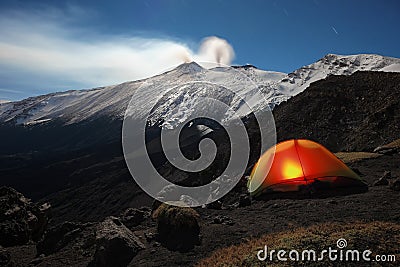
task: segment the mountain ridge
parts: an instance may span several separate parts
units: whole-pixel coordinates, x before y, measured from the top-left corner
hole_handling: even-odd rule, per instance
[[[65,120],[67,124],[93,119],[98,116],[106,116],[121,120],[132,94],[145,82],[162,83],[170,83],[175,80],[181,82],[195,80],[199,75],[212,82],[218,80],[229,84],[229,80],[237,76],[233,71],[238,71],[246,75],[260,87],[267,97],[267,104],[272,108],[282,102],[303,91],[313,82],[334,74],[349,75],[357,71],[369,70],[382,71],[391,71],[400,72],[400,59],[371,54],[351,55],[347,56],[328,54],[319,60],[311,64],[302,67],[288,74],[277,72],[261,70],[251,65],[224,67],[219,67],[207,69],[194,62],[184,63],[171,70],[149,78],[126,82],[121,84],[94,88],[87,90],[73,90],[32,97],[14,102],[0,103],[0,124],[11,122],[17,125],[37,125],[50,122],[55,119]],[[246,88],[242,91],[246,94]]]

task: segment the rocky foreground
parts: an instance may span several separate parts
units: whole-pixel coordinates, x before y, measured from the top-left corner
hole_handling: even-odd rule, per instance
[[[219,249],[232,245],[243,243],[254,237],[302,228],[322,223],[383,222],[400,224],[400,204],[398,200],[400,192],[400,170],[398,166],[400,159],[400,150],[395,146],[389,153],[371,155],[358,158],[348,153],[339,155],[354,169],[358,171],[369,185],[368,192],[357,194],[319,198],[252,200],[245,197],[239,191],[233,192],[220,203],[216,203],[206,208],[173,208],[165,205],[139,208],[129,208],[118,216],[108,216],[104,220],[91,222],[67,221],[54,225],[50,219],[49,204],[40,206],[31,202],[13,189],[1,187],[1,251],[0,258],[2,266],[190,266],[196,264]],[[373,242],[373,235],[368,242]],[[400,251],[389,251],[395,254]]]

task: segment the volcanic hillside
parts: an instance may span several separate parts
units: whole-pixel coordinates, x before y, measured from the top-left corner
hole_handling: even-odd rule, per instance
[[[312,83],[308,89],[276,107],[273,112],[275,118],[278,141],[294,138],[302,138],[311,139],[323,144],[333,151],[371,151],[378,146],[388,143],[400,137],[400,73],[372,72],[357,72],[350,76],[337,76],[333,75],[323,80]]]
[[[162,220],[153,220],[150,214],[152,200],[133,181],[126,167],[119,141],[94,148],[86,148],[58,158],[49,156],[47,161],[40,161],[35,153],[6,155],[0,158],[3,165],[0,176],[3,180],[17,185],[28,184],[26,190],[35,184],[39,194],[48,189],[52,193],[40,199],[41,204],[45,201],[51,203],[52,219],[47,222],[47,212],[49,205],[35,205],[13,190],[5,188],[1,190],[2,234],[27,234],[17,247],[8,241],[0,249],[0,266],[88,266],[139,266],[211,266],[225,263],[220,255],[225,255],[231,265],[254,266],[259,263],[254,257],[254,247],[249,245],[288,243],[287,232],[291,237],[291,247],[305,246],[311,248],[322,244],[323,248],[335,246],[338,231],[349,243],[349,249],[356,243],[358,249],[371,249],[376,253],[400,255],[398,248],[400,212],[399,192],[400,188],[399,117],[400,73],[358,72],[350,76],[330,76],[323,80],[313,83],[303,92],[280,104],[274,111],[279,141],[291,138],[307,138],[317,141],[335,151],[352,150],[372,150],[378,146],[392,142],[386,147],[396,147],[391,153],[362,153],[364,158],[356,160],[345,160],[349,167],[357,171],[369,186],[369,191],[360,194],[340,195],[321,198],[253,200],[247,197],[245,184],[240,184],[218,203],[204,208],[196,208],[195,216],[200,223],[194,232],[201,237],[191,250],[183,252],[171,250],[166,243],[177,239],[161,239]],[[35,236],[46,228],[44,236],[38,243]],[[124,264],[113,264],[103,260],[118,261],[124,260]],[[308,238],[311,228],[319,231],[311,233],[314,238]],[[344,158],[354,153],[341,153]],[[24,240],[31,236],[32,240],[27,244]],[[331,236],[330,229],[336,229]],[[387,266],[397,266],[388,262]],[[130,249],[126,252],[126,243]]]

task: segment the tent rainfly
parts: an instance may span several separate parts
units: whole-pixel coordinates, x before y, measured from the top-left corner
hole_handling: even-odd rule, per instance
[[[348,166],[322,145],[309,140],[300,139],[298,140],[290,140],[282,142],[271,148],[263,154],[255,165],[250,176],[248,183],[248,190],[252,196],[257,196],[263,193],[274,192],[294,192],[315,187],[326,189],[339,188],[361,187],[366,188],[366,185],[356,173],[351,170]]]

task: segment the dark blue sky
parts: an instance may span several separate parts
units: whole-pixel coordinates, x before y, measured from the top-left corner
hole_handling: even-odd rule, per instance
[[[31,12],[36,12],[42,8],[53,8],[59,10],[73,10],[74,15],[82,13],[78,19],[65,20],[69,27],[76,29],[83,28],[86,32],[93,31],[96,35],[140,36],[148,38],[163,38],[185,43],[191,50],[196,51],[201,40],[205,37],[214,35],[225,39],[233,46],[236,56],[234,64],[250,63],[262,69],[286,72],[290,72],[304,65],[312,63],[328,53],[347,54],[372,53],[395,57],[400,57],[400,1],[325,1],[321,0],[299,1],[187,1],[183,0],[135,1],[71,1],[1,1],[0,6],[1,11],[17,10]],[[0,88],[5,86],[1,79],[6,79],[5,73],[0,75]],[[74,38],[88,38],[83,35],[75,35]],[[68,11],[63,15],[68,17]],[[0,100],[2,95],[0,90]]]

